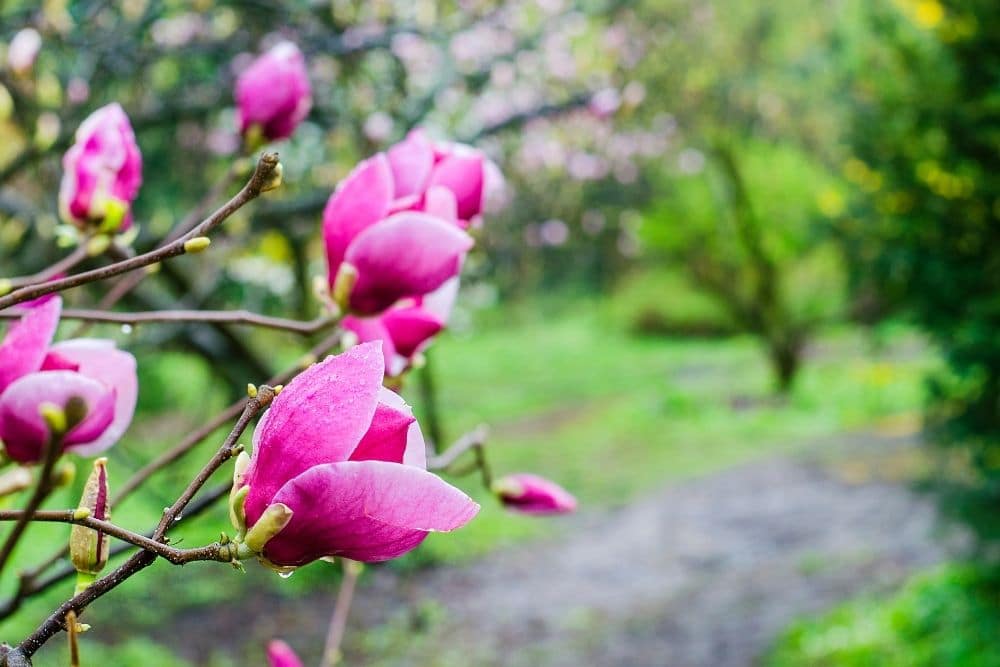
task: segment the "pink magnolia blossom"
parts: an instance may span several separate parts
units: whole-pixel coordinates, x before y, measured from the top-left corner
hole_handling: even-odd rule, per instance
[[[252,457],[236,488],[248,486],[243,507],[249,536],[262,516],[275,510],[288,521],[263,545],[260,556],[272,565],[282,568],[296,567],[324,557],[340,556],[366,563],[393,559],[417,547],[431,531],[452,531],[472,519],[480,507],[466,495],[426,470],[424,440],[408,406],[396,395],[382,386],[384,364],[380,343],[366,343],[317,364],[299,375],[275,398],[254,432]]]
[[[437,334],[445,328],[459,285],[458,278],[453,278],[430,294],[401,302],[377,316],[368,318],[348,316],[343,319],[342,325],[357,336],[359,342],[381,341],[385,360],[385,374],[394,378],[409,368],[415,357],[423,351]]]
[[[272,640],[267,647],[267,654],[269,663],[269,667],[303,667],[303,664],[296,654],[288,644],[280,640]]]
[[[390,159],[380,153],[358,165],[330,197],[323,214],[323,231],[326,245],[330,284],[336,294],[356,315],[376,315],[402,299],[416,297],[432,292],[459,273],[464,257],[473,244],[472,238],[447,216],[419,210],[399,210],[399,193],[409,193],[412,184],[394,179]],[[341,294],[339,282],[344,275],[352,276],[348,294]],[[417,195],[402,194],[412,204]],[[444,200],[451,195],[441,190]]]
[[[38,31],[33,28],[29,27],[21,30],[15,34],[9,45],[7,53],[7,63],[10,69],[17,74],[24,75],[28,74],[32,69],[42,45],[42,38]]]
[[[81,227],[90,224],[106,224],[110,231],[124,231],[132,225],[131,205],[137,195],[142,182],[142,158],[129,119],[119,104],[113,103],[94,111],[81,125],[76,134],[76,140],[63,157],[63,175],[59,192],[60,211],[65,220]]]
[[[540,515],[566,513],[574,511],[577,506],[577,501],[572,495],[553,482],[537,475],[525,473],[506,475],[493,483],[493,490],[506,508],[522,513]]]
[[[285,41],[276,45],[258,58],[239,76],[236,85],[237,119],[240,132],[246,135],[255,127],[267,141],[288,138],[308,114],[312,105],[311,88],[304,56],[295,44]]]
[[[41,459],[49,438],[49,428],[41,413],[42,405],[50,405],[64,410],[74,402],[83,404],[82,419],[65,433],[61,441],[65,450],[84,455],[93,455],[107,449],[120,439],[130,423],[134,412],[138,391],[135,361],[131,354],[116,349],[112,341],[95,339],[76,339],[52,344],[61,311],[61,299],[54,296],[34,306],[17,322],[11,326],[0,346],[0,440],[11,458],[23,463],[37,462]]]

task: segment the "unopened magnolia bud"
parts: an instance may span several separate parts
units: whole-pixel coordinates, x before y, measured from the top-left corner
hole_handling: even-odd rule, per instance
[[[70,538],[70,552],[71,560],[78,573],[83,576],[78,578],[78,589],[86,588],[93,579],[106,565],[109,557],[109,537],[97,530],[74,524]],[[109,494],[107,468],[107,459],[103,457],[95,460],[81,497],[78,510],[82,514],[85,510],[88,516],[100,520],[106,520],[110,518]]]
[[[250,398],[256,398],[258,393],[257,386],[251,383],[248,383],[247,388],[247,393]]]
[[[183,245],[184,251],[187,253],[195,253],[202,252],[210,246],[211,240],[207,237],[202,236],[200,237],[195,237],[186,241]]]
[[[3,296],[11,292],[13,288],[13,284],[11,280],[7,279],[0,279],[0,296]]]
[[[263,184],[261,188],[261,192],[265,192],[276,189],[282,185],[283,179],[283,164],[279,161],[271,172],[269,177]]]
[[[345,313],[348,309],[350,295],[358,279],[358,269],[345,261],[340,266],[334,282],[332,298],[335,302]]]
[[[291,520],[293,513],[289,507],[282,503],[275,503],[268,506],[263,513],[246,535],[245,543],[248,548],[255,553],[261,553],[267,542],[281,531]]]

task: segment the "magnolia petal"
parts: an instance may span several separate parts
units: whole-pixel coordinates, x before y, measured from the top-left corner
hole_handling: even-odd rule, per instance
[[[138,383],[135,358],[130,353],[118,350],[110,340],[96,339],[74,339],[52,345],[51,352],[76,365],[78,372],[88,377],[99,381],[115,390],[116,397],[114,409],[114,419],[99,438],[88,444],[79,446],[74,450],[81,455],[88,456],[105,450],[117,442],[127,430],[133,418],[138,396]]]
[[[288,525],[266,545],[264,555],[275,564],[289,566],[302,565],[326,556],[339,556],[364,562],[377,562],[395,558],[413,549],[432,531],[449,531],[463,526],[476,515],[480,507],[461,491],[432,474],[416,467],[379,461],[350,461],[314,467],[288,482],[275,496],[275,501],[288,505],[295,512]]]
[[[393,197],[393,179],[388,160],[383,154],[378,154],[358,164],[348,177],[340,183],[327,202],[323,214],[323,230],[331,284],[350,244],[357,235],[386,216]]]
[[[357,337],[359,342],[381,341],[385,364],[385,373],[390,374],[396,354],[392,338],[379,317],[364,318],[353,316],[346,316],[340,323],[345,329],[354,333]]]
[[[62,302],[61,298],[57,296],[41,303],[24,314],[20,320],[10,326],[6,336],[0,344],[0,393],[16,379],[40,369],[44,362],[48,348],[56,331],[60,317]]]
[[[455,153],[445,157],[435,166],[427,187],[444,186],[453,193],[457,202],[458,217],[464,220],[468,220],[480,213],[482,208],[484,186],[483,169],[484,157],[479,152],[466,154]]]
[[[458,203],[455,195],[451,190],[446,187],[438,185],[428,189],[425,196],[424,207],[424,211],[430,214],[452,222],[458,222]]]
[[[358,279],[351,294],[350,303],[351,309],[360,314],[376,314],[386,309],[401,298],[422,295],[435,289],[459,272],[464,255],[473,245],[473,238],[455,226],[428,214],[404,211],[364,230],[350,245],[344,258],[358,269]]]
[[[67,450],[96,440],[112,422],[114,415],[115,391],[101,382],[71,371],[46,371],[27,375],[15,381],[0,396],[0,437],[9,456],[20,463],[31,463],[41,461],[49,436],[49,428],[40,412],[41,405],[48,403],[64,408],[72,397],[82,399],[86,406],[86,417],[63,436],[62,443]]]
[[[380,401],[369,429],[350,457],[352,461],[375,460],[402,463],[407,446],[409,427],[416,422],[408,406],[386,401],[387,396],[397,396],[384,387],[380,392]]]
[[[394,198],[400,198],[422,193],[425,188],[434,163],[434,157],[432,145],[423,132],[415,131],[409,133],[405,140],[391,147],[386,153],[392,170],[392,174],[395,186]]]
[[[444,322],[432,313],[421,307],[414,306],[387,310],[381,317],[383,325],[388,332],[398,353],[405,357],[411,357],[422,348],[424,344],[444,328]]]
[[[251,489],[246,502],[247,524],[252,525],[271,502],[274,494],[288,481],[316,465],[347,460],[370,427],[377,407],[384,366],[381,343],[375,342],[362,344],[314,365],[293,379],[273,401],[267,413],[263,416],[254,433],[252,459],[244,481]]]

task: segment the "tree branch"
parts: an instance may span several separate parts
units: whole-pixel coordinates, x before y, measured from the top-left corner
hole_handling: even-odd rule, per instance
[[[231,559],[230,550],[219,543],[194,549],[178,549],[107,521],[97,519],[90,516],[78,516],[78,510],[41,510],[31,513],[25,510],[0,510],[0,521],[56,522],[79,525],[96,530],[143,549],[147,551],[151,551],[174,564],[181,565],[192,561],[215,560],[228,563]]]
[[[185,247],[187,241],[193,238],[204,236],[247,203],[259,196],[272,181],[279,164],[278,155],[274,153],[265,153],[260,159],[253,174],[245,186],[228,202],[184,235],[172,242],[150,252],[103,267],[46,283],[21,288],[4,297],[0,297],[0,309],[43,296],[146,267],[164,260],[184,254],[188,251]]]
[[[267,316],[244,310],[230,311],[174,310],[129,313],[125,312],[108,312],[96,309],[63,309],[61,316],[62,320],[79,320],[95,323],[108,323],[133,325],[149,323],[169,323],[202,322],[239,324],[286,331],[302,335],[311,335],[323,330],[340,320],[340,315],[328,315],[305,322],[297,320]],[[0,311],[0,319],[14,319],[26,314],[23,309]]]

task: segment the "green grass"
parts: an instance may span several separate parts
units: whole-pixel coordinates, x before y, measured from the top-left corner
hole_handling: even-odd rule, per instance
[[[764,663],[768,667],[1000,667],[1000,656],[995,649],[1000,625],[1000,579],[967,567],[947,565],[916,576],[896,594],[886,599],[866,598],[843,605],[815,619],[801,621],[793,625],[778,642]]]
[[[488,451],[495,473],[531,471],[553,478],[578,496],[584,508],[624,504],[641,492],[669,480],[704,474],[776,452],[794,450],[816,439],[866,425],[891,415],[917,413],[923,397],[922,378],[931,358],[914,336],[900,330],[889,333],[890,343],[877,353],[858,330],[842,329],[820,337],[788,402],[774,401],[767,363],[754,339],[694,340],[629,336],[596,306],[554,315],[544,322],[492,327],[467,336],[451,335],[438,342],[431,355],[448,433],[453,438],[481,421],[493,425]],[[422,552],[421,559],[462,559],[552,528],[547,522],[503,513],[472,483],[460,482],[482,501],[485,509],[472,525],[455,534],[431,536]],[[415,391],[406,393],[410,400],[420,407]]]

